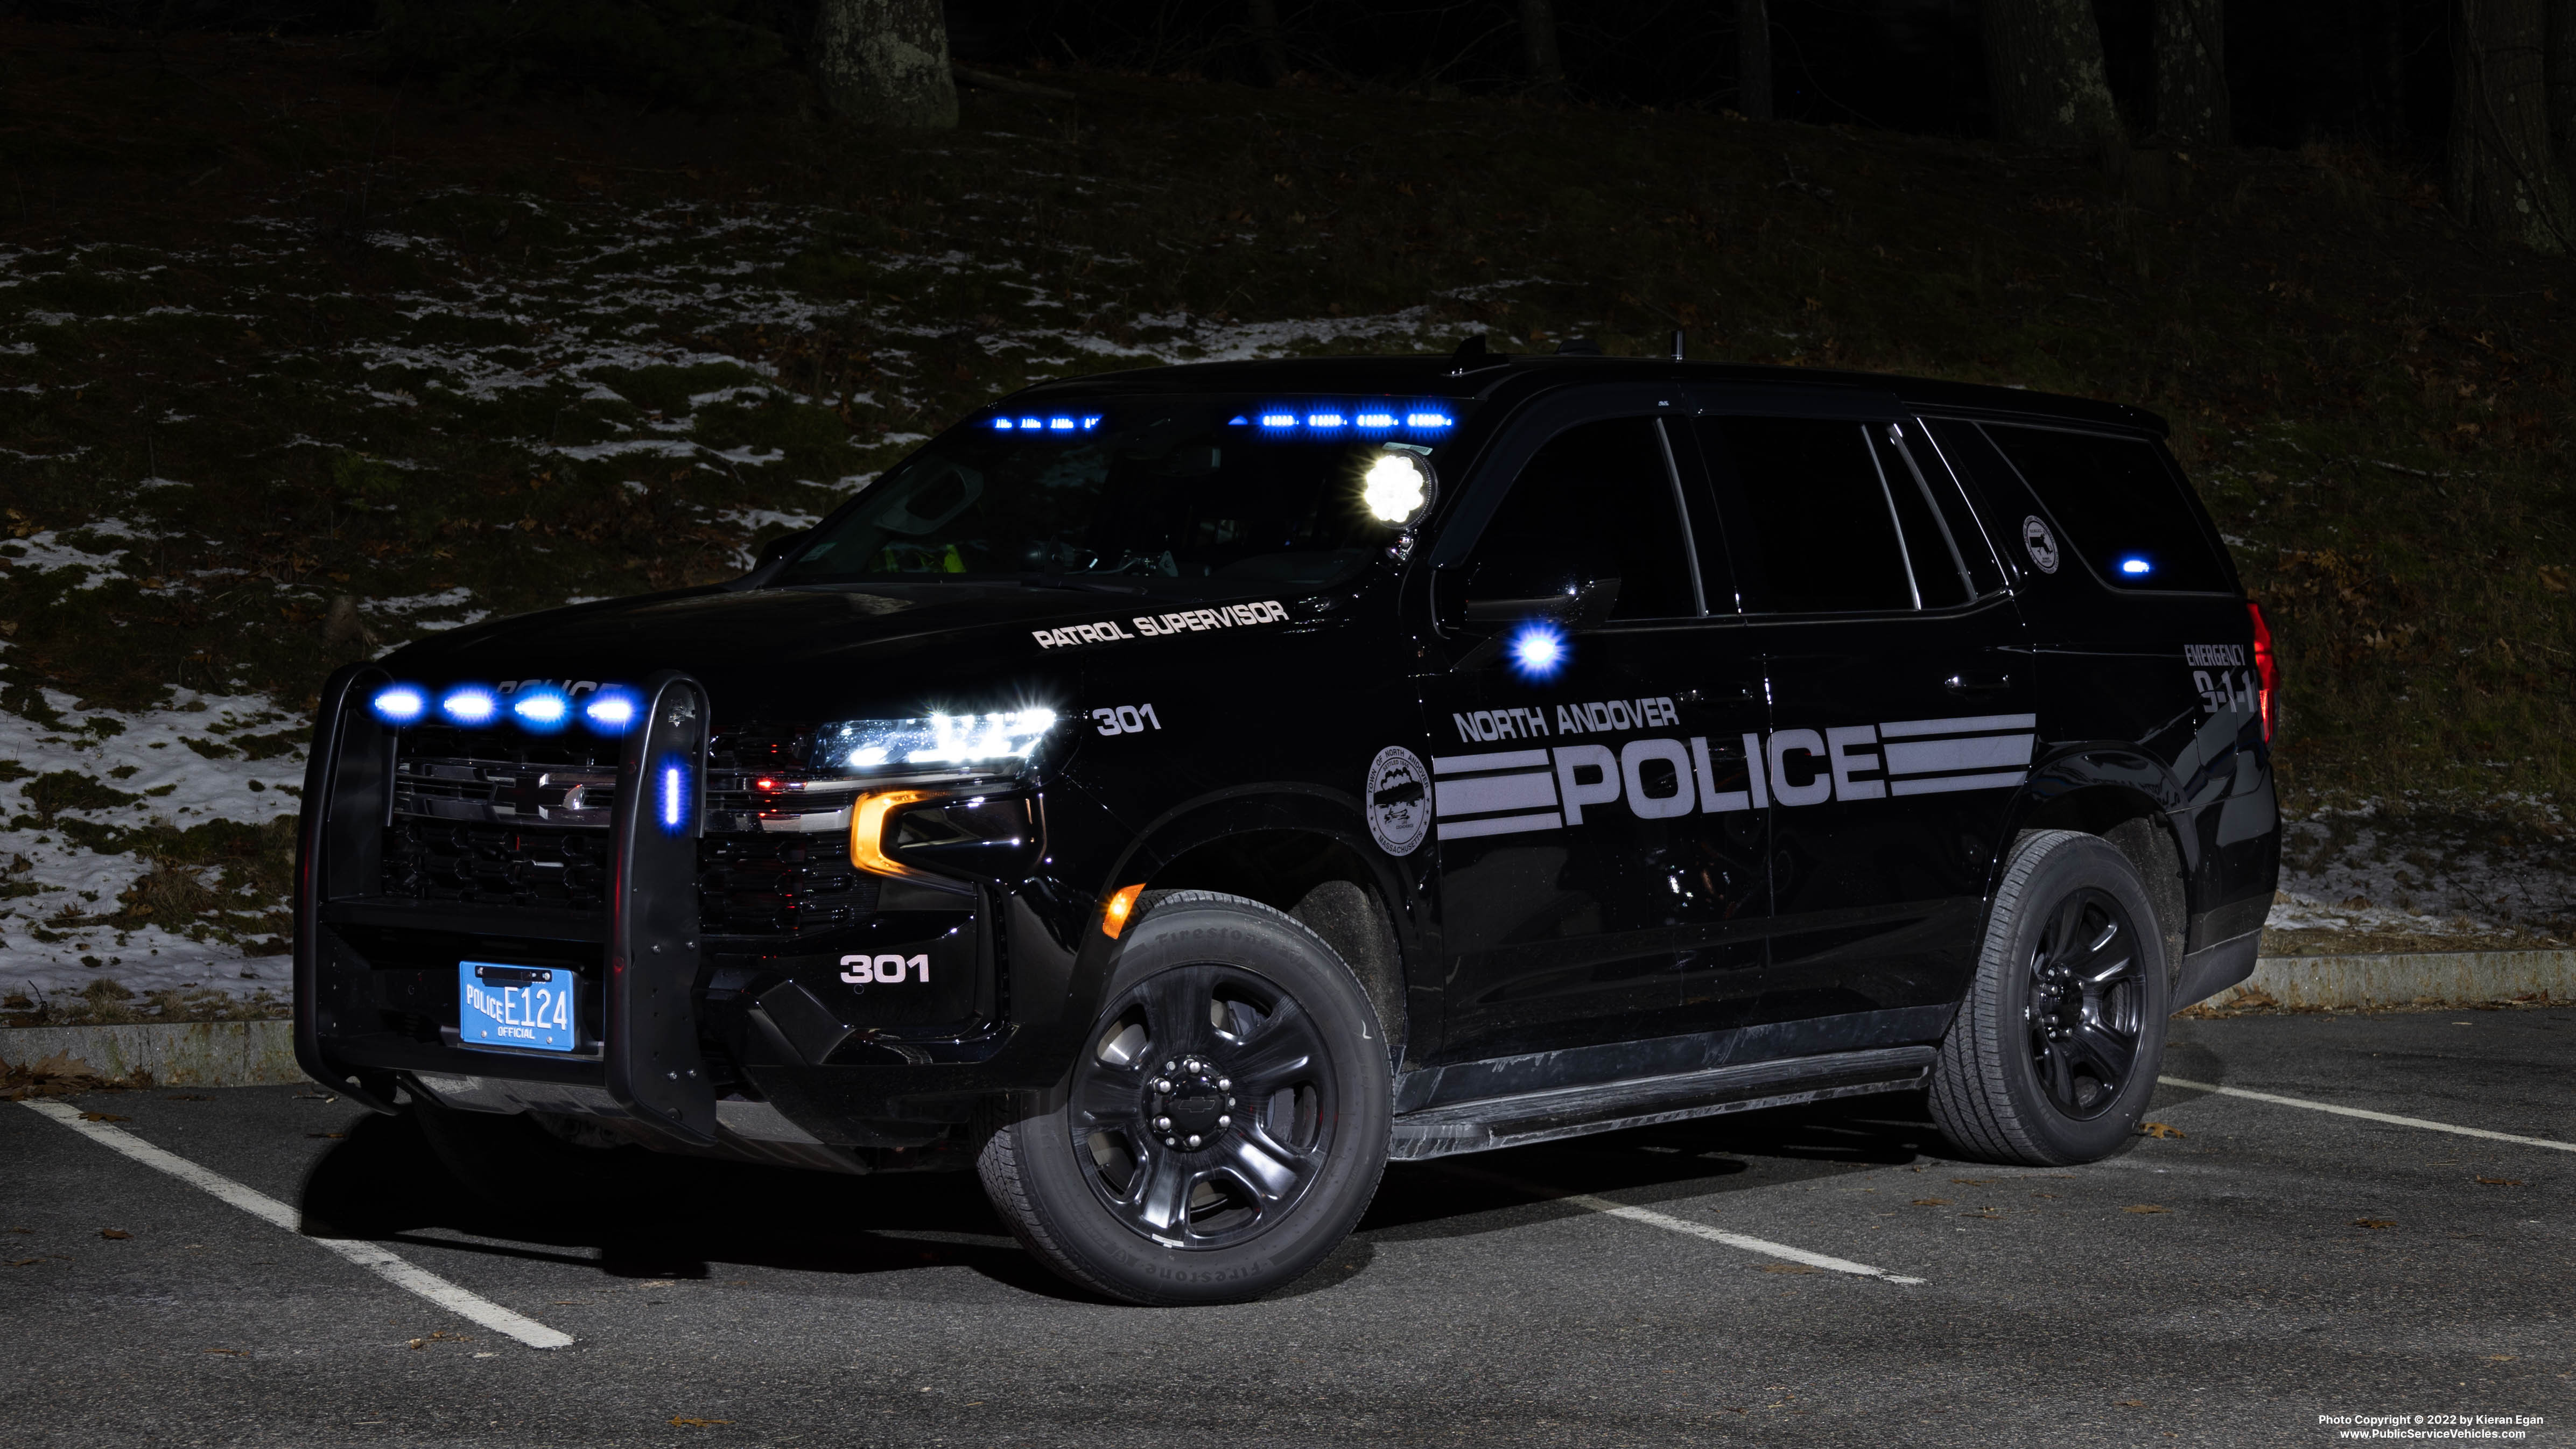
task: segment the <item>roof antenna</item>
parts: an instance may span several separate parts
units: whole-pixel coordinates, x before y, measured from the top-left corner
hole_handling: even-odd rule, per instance
[[[1686,356],[1685,343],[1686,335],[1683,330],[1677,329],[1671,333],[1671,360],[1685,360]]]

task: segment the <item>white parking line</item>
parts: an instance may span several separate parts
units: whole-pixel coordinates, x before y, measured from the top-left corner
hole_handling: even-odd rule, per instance
[[[2576,1143],[2530,1137],[2409,1117],[2165,1076],[2157,1078],[2164,1085],[2415,1128],[2576,1153]]]
[[[1441,1171],[1483,1180],[1534,1196],[1573,1204],[1594,1212],[1668,1230],[1739,1249],[1824,1270],[1873,1278],[1902,1285],[1922,1285],[1927,1279],[1896,1274],[1888,1270],[1745,1235],[1728,1232],[1649,1209],[1630,1206],[1588,1194],[1574,1193],[1479,1169],[1444,1163],[1438,1166]]]
[[[556,1349],[575,1342],[572,1337],[505,1308],[425,1270],[374,1244],[325,1238],[308,1239],[388,1281],[470,1321],[538,1349]],[[286,1204],[171,1153],[113,1125],[85,1120],[77,1109],[56,1101],[26,1100],[21,1104],[130,1158],[175,1177],[277,1227],[300,1235],[300,1214]]]

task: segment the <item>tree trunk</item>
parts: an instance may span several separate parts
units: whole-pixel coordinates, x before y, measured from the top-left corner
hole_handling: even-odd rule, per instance
[[[2154,53],[2157,135],[2174,144],[2224,146],[2231,140],[2229,102],[2223,45],[2223,0],[2158,0],[2154,21]]]
[[[1764,122],[1773,119],[1771,41],[1766,0],[1737,0],[1738,60],[1738,111],[1750,119]]]
[[[2547,0],[2547,36],[2546,79],[2552,138],[2562,170],[2561,182],[2570,180],[2569,172],[2576,172],[2576,0]]]
[[[2119,118],[2107,84],[2100,36],[2090,0],[1986,0],[1983,15],[1983,45],[1998,139],[2013,144],[2060,150],[2109,149],[2123,140]]]
[[[2451,204],[2466,225],[2486,235],[2551,252],[2566,250],[2571,222],[2567,186],[2553,161],[2544,60],[2547,28],[2542,0],[2459,0],[2453,34],[2454,90],[2449,138],[2449,179]]]
[[[1249,0],[1249,25],[1265,84],[1279,86],[1290,74],[1276,0]]]
[[[957,124],[958,108],[941,0],[822,0],[816,35],[815,70],[822,97],[834,115],[867,124],[917,128],[952,128]]]
[[[1558,46],[1558,35],[1552,0],[1520,0],[1520,24],[1526,66],[1534,92],[1551,97],[1563,95],[1565,86]]]

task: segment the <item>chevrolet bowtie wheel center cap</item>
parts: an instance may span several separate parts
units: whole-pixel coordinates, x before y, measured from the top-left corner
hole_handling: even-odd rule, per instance
[[[1202,1148],[1232,1124],[1237,1101],[1231,1094],[1233,1082],[1213,1064],[1195,1055],[1164,1062],[1162,1071],[1150,1081],[1147,1115],[1156,1136],[1166,1147],[1185,1150]]]

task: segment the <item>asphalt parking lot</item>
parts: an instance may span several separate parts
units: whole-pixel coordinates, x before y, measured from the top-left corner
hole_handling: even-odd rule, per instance
[[[2328,1415],[2486,1416],[2538,1443],[2576,1442],[2576,1154],[2544,1143],[2575,1141],[2576,1010],[2177,1020],[2169,1078],[2506,1135],[2481,1137],[2168,1083],[2150,1115],[2174,1131],[2094,1166],[2041,1172],[1952,1162],[1913,1100],[1896,1096],[1713,1120],[1391,1170],[1361,1231],[1316,1274],[1259,1304],[1153,1311],[1082,1300],[1016,1249],[965,1176],[843,1179],[671,1161],[616,1223],[537,1222],[479,1206],[431,1165],[413,1129],[304,1088],[104,1093],[60,1100],[72,1113],[0,1107],[0,1270],[7,1420],[16,1444],[1312,1445],[1317,1444],[2290,1444],[2338,1442]],[[455,1309],[490,1303],[572,1342],[542,1351]],[[245,1210],[243,1188],[286,1204],[308,1238]],[[116,1147],[139,1141],[164,1150],[157,1168]]]

